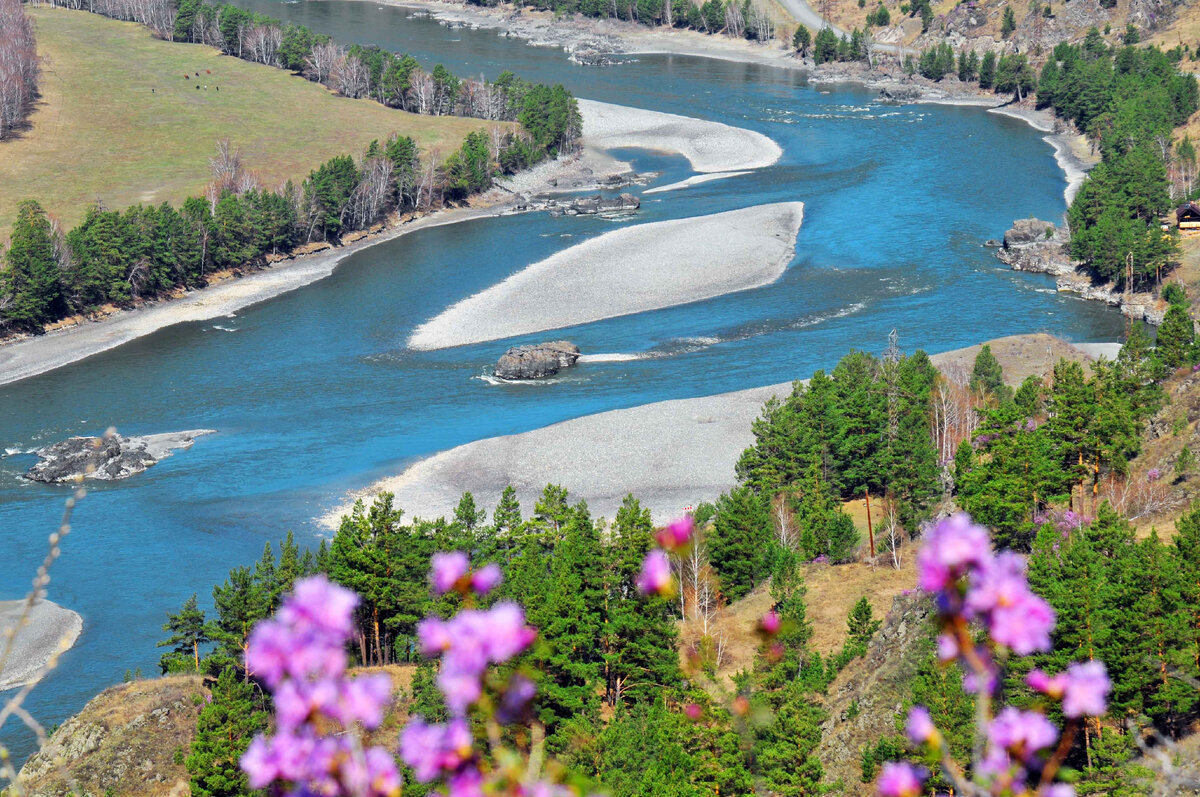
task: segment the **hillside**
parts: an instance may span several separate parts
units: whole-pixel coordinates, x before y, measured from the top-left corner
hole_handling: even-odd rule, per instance
[[[911,12],[912,2],[885,0],[882,4],[890,14],[890,25],[874,29],[876,42],[917,47],[928,46],[947,37],[957,48],[970,47],[981,49],[1001,46],[1021,52],[1050,47],[1059,41],[1081,40],[1088,27],[1111,28],[1106,38],[1111,42],[1118,42],[1128,22],[1143,31],[1143,38],[1169,49],[1180,43],[1195,44],[1200,38],[1200,14],[1193,5],[1149,0],[1118,0],[1113,8],[1103,8],[1097,0],[1053,0],[1049,3],[1019,4],[1003,0],[934,0],[931,5],[935,20],[930,30],[923,34],[920,16]],[[867,19],[880,5],[879,0],[871,0],[860,5],[859,0],[814,0],[810,5],[839,28],[846,31],[867,27]],[[1004,9],[1012,5],[1017,24],[1016,30],[1007,38],[1000,35]],[[1051,8],[1049,17],[1044,11],[1047,5]]]
[[[467,134],[488,124],[475,119],[423,116],[387,108],[371,101],[346,99],[285,71],[226,56],[207,46],[161,41],[140,25],[114,21],[94,14],[44,6],[30,9],[43,62],[42,97],[30,118],[30,128],[17,138],[0,143],[0,185],[21,187],[0,192],[0,240],[6,237],[19,201],[35,198],[68,229],[79,221],[90,203],[99,201],[116,210],[135,203],[179,202],[201,192],[210,178],[210,161],[219,140],[227,137],[265,187],[274,188],[291,179],[301,179],[332,156],[361,153],[370,141],[399,133],[413,137],[422,151],[456,149]]]
[[[135,681],[114,686],[97,695],[78,713],[55,730],[46,748],[31,758],[21,770],[20,780],[30,797],[64,797],[78,793],[100,797],[107,794],[123,797],[163,797],[189,794],[187,769],[182,765],[196,731],[196,721],[202,706],[210,699],[210,691],[201,676],[176,675],[160,678]],[[403,696],[411,683],[413,666],[391,666],[384,668],[361,668],[358,673],[389,672],[397,698],[393,710],[376,734],[375,743],[385,743],[395,738],[406,716]]]

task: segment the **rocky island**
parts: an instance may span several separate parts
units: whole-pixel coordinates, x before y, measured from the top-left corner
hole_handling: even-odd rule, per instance
[[[36,451],[40,461],[25,474],[25,479],[47,483],[62,483],[86,478],[109,481],[123,479],[142,472],[159,461],[172,455],[175,450],[190,448],[196,437],[212,433],[216,430],[200,429],[136,437],[124,437],[114,431],[101,437],[73,437]]]
[[[518,346],[510,348],[499,360],[493,374],[498,378],[509,380],[526,380],[543,378],[557,374],[560,370],[574,365],[580,356],[579,347],[566,341],[553,341],[531,346]]]

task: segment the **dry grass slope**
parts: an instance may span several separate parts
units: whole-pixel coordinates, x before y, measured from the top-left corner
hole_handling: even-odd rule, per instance
[[[489,124],[475,119],[420,116],[386,108],[370,101],[345,99],[288,72],[227,57],[206,46],[158,41],[143,27],[81,12],[45,7],[31,9],[43,63],[43,95],[31,118],[31,128],[20,137],[0,144],[0,240],[6,238],[20,200],[36,198],[69,228],[81,219],[88,205],[100,199],[110,209],[137,203],[178,202],[202,191],[209,178],[208,160],[220,138],[228,138],[268,188],[303,177],[313,168],[337,154],[359,154],[372,139],[384,139],[396,132],[414,137],[423,151],[456,149],[467,133]]]

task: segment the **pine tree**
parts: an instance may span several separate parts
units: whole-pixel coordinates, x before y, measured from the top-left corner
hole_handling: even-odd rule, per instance
[[[536,525],[550,540],[558,540],[563,527],[572,513],[568,501],[568,491],[559,485],[547,484],[540,499],[536,503],[531,523]]]
[[[1158,329],[1156,346],[1158,355],[1164,365],[1172,369],[1180,367],[1192,359],[1195,345],[1194,325],[1186,308],[1179,305],[1171,305],[1166,312],[1162,325]]]
[[[474,533],[486,520],[486,511],[477,507],[472,493],[466,491],[461,497],[454,514],[455,523],[459,525],[468,533]]]
[[[975,359],[969,385],[971,390],[981,394],[992,397],[1001,403],[1011,397],[1011,391],[1004,381],[1001,365],[992,352],[989,344],[984,344]]]
[[[1001,29],[1001,36],[1006,39],[1015,31],[1017,26],[1014,12],[1011,7],[1006,5],[1003,13]]]
[[[605,698],[610,705],[639,700],[648,700],[678,686],[680,681],[677,642],[678,633],[670,603],[660,596],[641,596],[636,587],[636,579],[646,554],[654,544],[654,530],[649,511],[630,495],[626,497],[614,520],[607,578],[607,626],[603,637]]]
[[[272,609],[277,608],[281,601],[283,595],[291,592],[296,581],[306,575],[302,565],[299,549],[295,542],[293,534],[289,529],[284,540],[280,545],[279,563],[275,573],[275,582],[272,596]]]
[[[42,207],[35,201],[27,200],[20,203],[10,236],[10,246],[4,260],[4,267],[0,272],[0,319],[16,328],[37,331],[45,323],[53,319],[53,309],[60,299],[61,291],[51,223]],[[9,300],[7,306],[2,305],[5,298]]]
[[[246,567],[237,567],[232,570],[224,583],[213,587],[214,607],[218,615],[216,619],[209,622],[208,635],[219,645],[216,654],[231,659],[235,666],[242,666],[250,633],[256,623],[269,615],[272,609],[270,596],[255,579],[252,571]]]
[[[808,28],[803,25],[798,25],[793,35],[792,42],[793,49],[800,53],[801,57],[805,57],[812,42],[811,33]]]
[[[1188,663],[1184,669],[1192,678],[1200,677],[1200,504],[1193,504],[1189,512],[1176,521],[1176,534],[1173,540],[1173,553],[1180,578],[1180,594],[1187,609],[1186,626],[1186,646]]]
[[[499,502],[493,514],[493,524],[496,530],[497,537],[514,540],[522,525],[521,512],[515,489],[510,484],[503,491]]]
[[[823,556],[835,563],[847,561],[852,557],[859,540],[853,521],[845,511],[839,498],[828,483],[822,480],[820,471],[815,465],[810,468],[808,475],[793,506],[800,529],[800,548],[807,559]]]
[[[717,512],[712,532],[708,538],[710,562],[720,577],[723,590],[730,600],[736,600],[750,592],[764,576],[764,551],[771,537],[770,517],[765,500],[745,487],[738,487],[721,496],[717,503]]]
[[[864,595],[854,604],[847,617],[848,643],[865,652],[867,645],[874,634],[880,627],[883,622],[874,618],[872,606]]]
[[[194,593],[183,605],[177,614],[168,614],[167,622],[162,626],[163,631],[170,632],[170,636],[165,640],[158,643],[158,647],[169,647],[173,649],[160,658],[160,666],[163,673],[185,670],[200,671],[200,646],[211,642],[204,612],[198,606],[197,597]]]
[[[752,713],[756,709],[770,713],[771,721],[754,729],[753,741],[753,767],[772,794],[801,796],[818,792],[823,770],[815,752],[821,737],[820,727],[825,715],[811,695],[825,688],[824,672],[818,657],[811,663],[808,647],[812,634],[812,627],[806,616],[805,598],[806,588],[793,559],[785,558],[779,562],[772,579],[771,594],[775,602],[774,608],[781,621],[781,629],[774,641],[775,647],[764,645],[755,662]]]
[[[356,614],[361,632],[359,652],[365,663],[387,664],[399,642],[407,652],[416,626],[427,609],[427,572],[434,539],[425,529],[417,530],[401,525],[402,510],[394,507],[392,493],[381,493],[368,510],[358,501],[349,516],[344,517],[329,551],[329,574],[333,581],[357,593],[361,602]]]
[[[184,761],[189,774],[191,794],[197,797],[246,797],[262,793],[249,790],[246,776],[238,762],[254,736],[268,727],[268,716],[260,704],[256,687],[240,680],[234,668],[225,668],[212,689],[212,699],[200,712],[190,754]]]
[[[936,631],[930,622],[926,631],[916,647],[916,670],[911,681],[911,698],[906,701],[906,708],[916,705],[924,706],[928,710],[933,721],[945,738],[951,760],[964,767],[970,761],[975,727],[974,718],[975,704],[974,697],[964,691],[962,683],[962,670],[955,666],[948,667],[938,660],[935,641]],[[954,785],[945,781],[939,768],[935,768],[929,787],[939,793],[947,793]],[[907,716],[906,710],[901,716]]]
[[[606,604],[603,558],[598,531],[592,522],[586,506],[581,503],[573,509],[565,527],[563,540],[555,547],[550,574],[549,589],[542,614],[545,619],[540,629],[543,640],[531,657],[544,678],[539,686],[538,708],[539,718],[552,735],[560,723],[574,716],[592,712],[596,707],[596,687],[600,680]]]

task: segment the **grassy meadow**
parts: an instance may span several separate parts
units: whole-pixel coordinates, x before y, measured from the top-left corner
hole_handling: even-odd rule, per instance
[[[275,187],[290,179],[301,179],[330,156],[361,153],[369,141],[399,132],[414,137],[423,151],[456,149],[466,134],[491,123],[475,119],[421,116],[387,108],[368,100],[349,100],[282,70],[243,61],[206,46],[160,41],[138,24],[119,22],[86,12],[41,7],[28,9],[35,23],[39,55],[44,59],[41,81],[42,96],[25,132],[0,144],[0,240],[6,239],[20,200],[36,198],[68,228],[79,222],[88,206],[98,200],[111,209],[138,203],[176,203],[203,190],[210,176],[208,160],[220,138],[228,138],[265,187]]]

